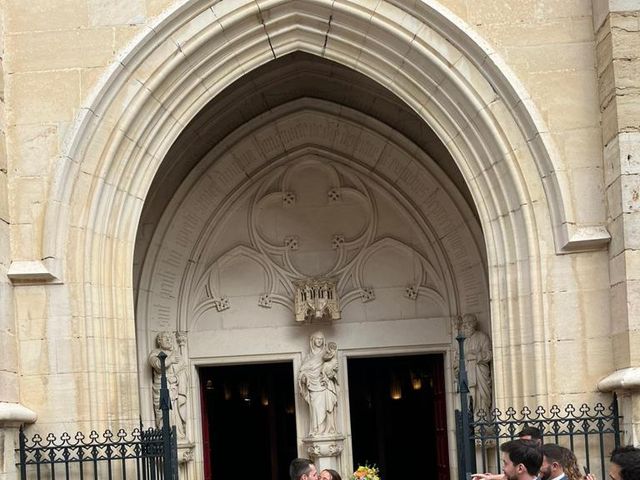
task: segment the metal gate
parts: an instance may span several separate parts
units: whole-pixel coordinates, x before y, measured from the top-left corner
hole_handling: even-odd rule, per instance
[[[58,437],[52,433],[42,436],[36,433],[29,439],[20,428],[18,455],[21,480],[61,479],[100,480],[178,480],[177,447],[177,439],[175,426],[171,427],[169,421],[169,410],[171,406],[167,384],[165,368],[166,355],[162,352],[158,355],[160,359],[162,372],[161,377],[160,404],[163,418],[162,427],[144,429],[142,423],[129,434],[122,428],[115,435],[108,429],[101,436],[94,430],[88,435],[78,432],[73,437],[65,432]]]

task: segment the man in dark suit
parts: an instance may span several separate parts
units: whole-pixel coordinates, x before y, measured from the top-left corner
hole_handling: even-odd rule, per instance
[[[317,470],[313,462],[306,458],[297,458],[291,461],[289,471],[291,480],[318,480],[318,475]]]
[[[561,460],[563,458],[562,453],[562,447],[555,444],[544,444],[541,448],[543,459],[540,471],[539,480],[567,480]]]
[[[481,473],[472,474],[472,480],[535,480],[537,475],[540,470],[543,459],[540,448],[535,441],[527,440],[514,440],[505,443],[500,446],[502,461],[502,470],[503,474]]]

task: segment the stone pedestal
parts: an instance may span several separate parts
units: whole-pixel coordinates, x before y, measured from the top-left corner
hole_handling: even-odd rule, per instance
[[[618,396],[619,408],[619,412],[622,416],[621,430],[627,433],[623,440],[623,444],[631,444],[636,445],[640,444],[640,368],[636,367],[630,367],[622,369],[616,371],[599,381],[597,386],[600,391],[607,392],[615,392]]]
[[[17,480],[19,477],[19,471],[15,464],[16,460],[16,454],[15,449],[19,447],[19,442],[18,438],[20,426],[26,423],[34,423],[37,417],[35,413],[27,408],[17,403],[0,402],[0,480]]]
[[[329,435],[331,436],[312,437],[308,437],[303,440],[304,449],[309,458],[313,461],[318,471],[329,468],[341,472],[342,470],[342,459],[341,455],[344,448],[344,436],[338,435]]]
[[[198,476],[195,468],[196,464],[194,461],[194,452],[195,444],[191,442],[186,443],[179,443],[177,453],[179,469],[179,479],[188,480],[198,478]]]

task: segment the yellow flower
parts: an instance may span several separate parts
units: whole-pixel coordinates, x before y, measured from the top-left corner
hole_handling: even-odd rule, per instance
[[[358,466],[357,470],[354,472],[350,478],[350,480],[381,480],[378,474],[378,470],[376,467],[372,467],[368,465]]]

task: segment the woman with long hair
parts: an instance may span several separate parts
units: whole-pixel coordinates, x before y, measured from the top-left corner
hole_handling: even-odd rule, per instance
[[[342,480],[341,477],[337,471],[330,469],[325,469],[320,472],[319,480]]]
[[[559,459],[564,471],[564,474],[567,476],[568,480],[583,480],[584,478],[580,471],[575,454],[569,449],[564,447],[560,447],[561,453],[561,458]]]

